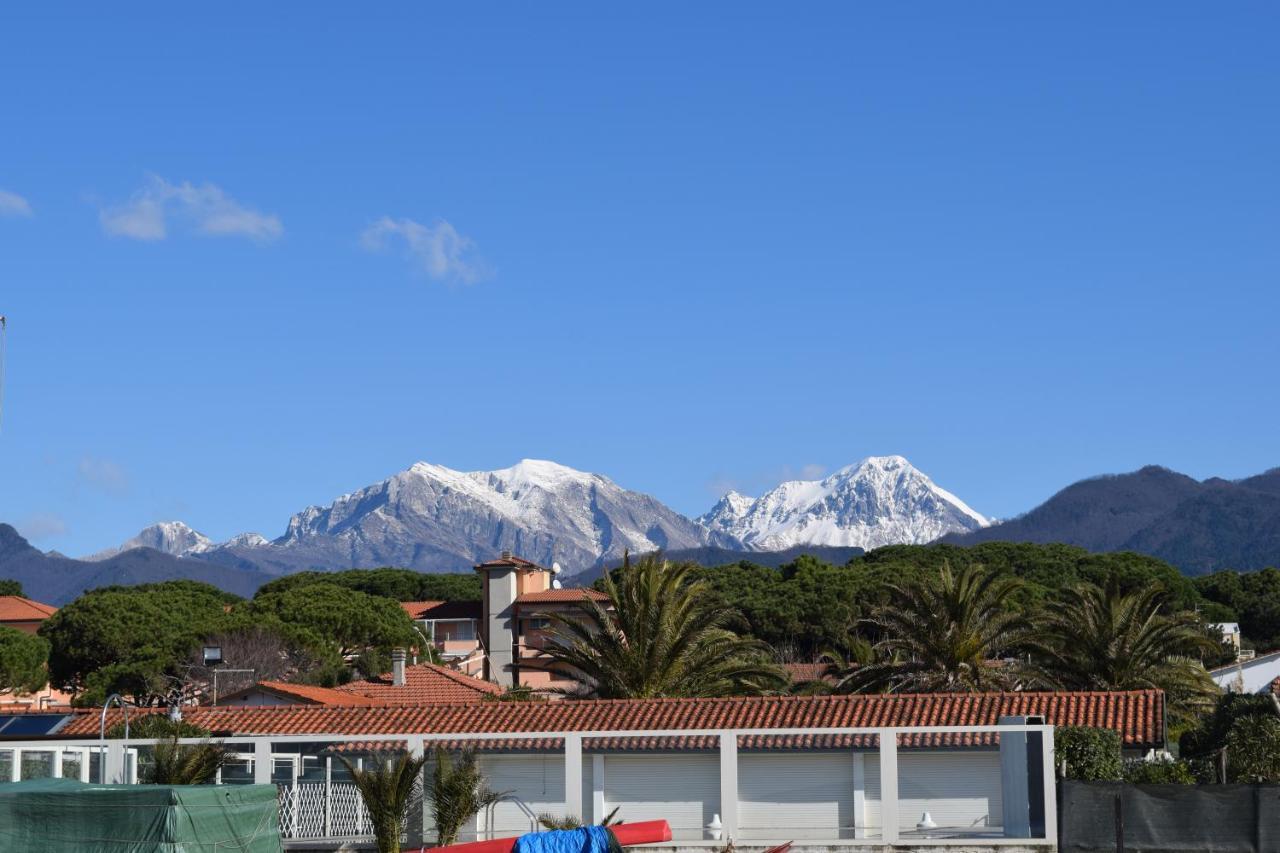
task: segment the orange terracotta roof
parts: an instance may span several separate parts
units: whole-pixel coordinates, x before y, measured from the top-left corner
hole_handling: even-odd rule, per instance
[[[400,603],[402,607],[411,619],[417,619],[424,618],[422,614],[431,609],[444,603],[443,601],[410,601]]]
[[[508,555],[492,560],[483,562],[475,565],[474,570],[481,571],[496,568],[509,568],[530,569],[544,571],[548,570],[536,563],[514,555]]]
[[[478,701],[487,695],[496,695],[502,692],[501,688],[490,682],[468,676],[449,668],[429,663],[422,663],[405,667],[405,684],[401,686],[394,685],[390,674],[341,685],[337,690],[346,693],[353,693],[373,699],[387,705],[412,706],[436,703],[461,703]]]
[[[551,589],[523,594],[517,597],[516,604],[558,603],[576,603],[588,599],[599,601],[609,601],[608,597],[605,593],[589,588],[567,588],[563,589]]]
[[[886,727],[943,725],[995,725],[1003,716],[1042,715],[1049,724],[1112,728],[1120,733],[1125,746],[1145,748],[1164,746],[1164,693],[1147,690],[1118,692],[1055,692],[755,697],[712,699],[582,700],[553,702],[481,702],[392,708],[297,706],[190,709],[183,717],[222,736],[279,735],[352,735],[436,733],[492,733],[498,742],[504,733],[621,730],[853,727]],[[946,742],[948,746],[989,743],[990,737],[928,735],[903,739],[906,747]],[[97,711],[79,715],[59,732],[59,736],[97,736]],[[759,742],[775,746],[804,742],[804,738],[832,738],[817,732],[812,736],[767,738]]]
[[[42,621],[57,612],[58,608],[28,599],[20,596],[7,595],[0,597],[0,622],[19,622]]]
[[[482,619],[482,601],[419,601],[417,602],[401,602],[401,606],[412,619]]]
[[[826,663],[788,663],[781,666],[788,673],[792,682],[797,683],[816,681],[826,681],[830,682],[835,680],[831,673],[831,666]]]
[[[272,681],[260,681],[255,685],[227,696],[221,701],[231,701],[237,696],[255,690],[261,690],[286,699],[296,700],[300,704],[313,705],[382,707],[385,703],[357,693],[350,693],[335,689],[312,685]]]

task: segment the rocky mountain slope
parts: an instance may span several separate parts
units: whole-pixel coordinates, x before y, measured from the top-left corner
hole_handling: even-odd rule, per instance
[[[870,457],[817,481],[787,481],[755,500],[732,491],[698,521],[709,530],[735,540],[750,550],[775,551],[806,545],[871,549],[891,544],[923,544],[949,533],[981,529],[989,521],[938,485],[900,456]]]
[[[21,581],[28,597],[55,605],[66,604],[88,589],[115,584],[139,584],[175,579],[186,579],[206,582],[236,594],[249,595],[269,578],[254,570],[239,570],[166,554],[150,548],[138,547],[95,562],[44,553],[32,546],[11,526],[0,523],[0,577]]]
[[[284,535],[270,542],[250,534],[193,555],[208,561],[236,567],[255,567],[274,574],[300,570],[394,565],[428,571],[455,571],[507,549],[545,565],[557,560],[570,568],[585,568],[628,551],[674,550],[733,543],[703,528],[649,496],[620,487],[608,478],[545,461],[525,460],[507,469],[466,473],[422,462],[381,482],[336,499],[330,506],[311,506],[291,517]]]
[[[212,540],[180,521],[169,521],[154,524],[144,529],[137,535],[118,546],[83,558],[90,561],[100,561],[136,548],[145,547],[175,556],[189,556],[213,549],[216,545]]]
[[[1132,473],[1092,478],[1070,485],[1024,515],[974,532],[947,536],[945,541],[963,545],[986,541],[1060,542],[1098,551],[1131,550],[1157,557],[1193,575],[1223,568],[1246,570],[1280,565],[1280,468],[1236,482],[1217,478],[1200,481],[1165,468],[1150,465]]]

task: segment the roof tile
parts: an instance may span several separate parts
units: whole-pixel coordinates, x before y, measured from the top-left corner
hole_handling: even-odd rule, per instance
[[[190,709],[184,718],[222,735],[355,735],[432,733],[491,734],[500,742],[502,733],[685,729],[861,727],[891,727],[937,725],[995,725],[1002,716],[1040,715],[1050,724],[1104,727],[1117,730],[1128,747],[1164,746],[1164,696],[1159,690],[1118,692],[1038,692],[990,694],[914,694],[766,697],[709,699],[582,700],[554,702],[480,702],[399,707],[349,707],[295,706]],[[80,715],[60,732],[66,736],[96,736],[98,723],[96,713]],[[941,742],[942,736],[924,735],[905,740],[907,746]],[[970,735],[958,738],[963,743],[981,744],[982,738]],[[784,745],[796,739],[783,737],[766,741]],[[816,733],[802,737],[838,737]]]
[[[517,597],[516,604],[551,603],[576,603],[588,599],[599,601],[609,601],[608,597],[605,593],[589,588],[566,588],[562,589],[551,589],[535,592],[525,593]]]
[[[57,612],[58,608],[20,596],[10,595],[0,596],[0,622],[13,622],[42,621]]]
[[[345,693],[362,695],[386,705],[409,706],[436,703],[461,703],[478,701],[489,695],[498,695],[503,691],[496,684],[469,676],[443,666],[429,663],[422,663],[405,667],[405,684],[400,686],[393,685],[391,673],[342,685],[335,690]]]

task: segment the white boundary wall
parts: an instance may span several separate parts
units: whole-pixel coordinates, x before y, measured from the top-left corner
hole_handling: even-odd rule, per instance
[[[596,820],[617,804],[628,822],[658,818],[670,820],[677,841],[742,839],[755,844],[799,839],[850,844],[925,846],[1007,845],[1055,844],[1057,833],[1052,725],[1007,725],[880,728],[812,728],[628,730],[345,735],[315,734],[223,738],[230,749],[253,756],[254,783],[272,782],[273,750],[283,744],[404,741],[414,754],[422,755],[437,741],[564,739],[565,749],[560,755],[482,755],[493,789],[514,791],[516,800],[476,819],[476,837],[527,832],[530,817],[542,811]],[[1044,800],[1032,809],[1043,814],[1043,835],[1005,838],[1001,823],[1000,754],[992,749],[899,750],[899,736],[983,734],[1039,736],[1042,749],[1037,790]],[[0,758],[9,757],[10,781],[21,779],[24,752],[52,756],[52,775],[61,776],[64,757],[72,754],[77,777],[89,782],[90,754],[95,753],[109,783],[136,782],[135,763],[125,757],[155,740],[52,739],[0,742]],[[871,735],[878,737],[878,750],[738,752],[738,736]],[[716,736],[719,752],[582,753],[585,738],[699,737]],[[916,829],[927,810],[937,829]],[[719,839],[706,826],[719,817]]]

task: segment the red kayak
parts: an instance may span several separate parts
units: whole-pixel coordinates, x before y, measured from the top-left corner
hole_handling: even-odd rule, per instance
[[[669,823],[664,820],[616,824],[609,827],[622,846],[671,841],[672,835]],[[492,840],[471,842],[432,849],[437,850],[447,850],[453,853],[512,853],[517,837],[508,837]]]

